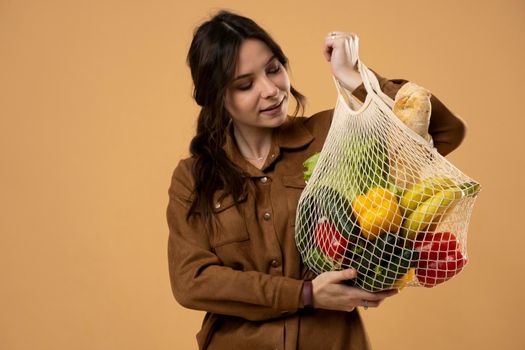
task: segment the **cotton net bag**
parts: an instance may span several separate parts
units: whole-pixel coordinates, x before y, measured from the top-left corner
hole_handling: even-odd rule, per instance
[[[352,35],[346,43],[361,75],[368,96],[362,104],[336,82],[338,96],[331,126],[321,153],[305,161],[305,166],[313,169],[298,203],[295,237],[298,249],[305,264],[315,273],[353,268],[357,270],[357,277],[346,282],[372,292],[407,286],[419,286],[432,287],[448,280],[459,273],[467,262],[467,230],[476,197],[480,189],[480,184],[468,177],[437,152],[429,139],[423,137],[407,126],[393,110],[394,100],[382,93],[377,79],[358,57],[358,36]]]

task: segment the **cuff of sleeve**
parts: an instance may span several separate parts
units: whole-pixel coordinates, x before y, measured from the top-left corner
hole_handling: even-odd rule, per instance
[[[278,301],[277,306],[281,311],[282,309],[282,314],[294,313],[299,309],[301,305],[303,281],[301,280],[290,279],[286,279],[285,278],[281,287],[282,293],[277,293],[281,296]]]
[[[362,102],[364,102],[366,98],[367,94],[366,88],[365,87],[363,83],[362,82],[353,92],[352,90],[352,95],[353,95],[357,98]]]

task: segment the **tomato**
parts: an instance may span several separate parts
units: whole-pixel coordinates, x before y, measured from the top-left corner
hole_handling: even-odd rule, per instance
[[[314,231],[314,235],[316,243],[325,255],[335,260],[339,260],[342,259],[349,244],[349,242],[336,228],[334,224],[326,220],[320,220],[317,224]]]

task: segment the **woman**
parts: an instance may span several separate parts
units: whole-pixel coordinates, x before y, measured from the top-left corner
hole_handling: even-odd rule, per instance
[[[340,282],[357,277],[354,270],[328,272],[316,276],[303,265],[294,242],[295,213],[300,194],[305,185],[302,174],[304,160],[321,149],[331,123],[332,111],[323,111],[308,118],[286,116],[291,96],[297,101],[294,116],[302,109],[304,97],[290,85],[287,72],[287,59],[278,45],[266,32],[251,20],[228,12],[221,12],[196,30],[188,55],[194,86],[194,98],[201,107],[196,134],[190,145],[191,157],[180,161],[173,174],[167,215],[170,231],[168,247],[169,269],[174,296],[182,306],[207,311],[201,330],[197,336],[200,349],[365,349],[369,346],[357,306],[376,307],[386,298],[394,295],[396,291],[370,293]],[[359,99],[364,100],[366,93],[358,73],[344,47],[344,34],[326,38],[324,53],[336,78]],[[436,99],[432,98],[433,109],[429,131],[439,152],[445,155],[458,146],[463,137],[464,127],[461,121]],[[388,80],[378,76],[382,90],[392,98],[406,80]]]

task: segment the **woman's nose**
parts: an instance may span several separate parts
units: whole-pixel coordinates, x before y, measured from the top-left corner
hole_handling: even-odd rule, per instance
[[[262,88],[261,95],[264,98],[269,98],[277,96],[279,92],[279,88],[277,86],[271,79],[267,78],[263,79],[263,84]]]

